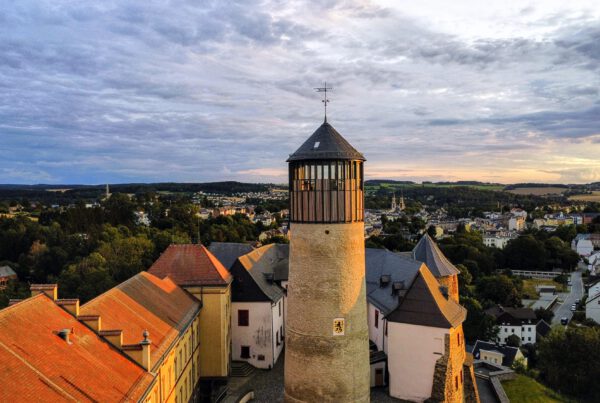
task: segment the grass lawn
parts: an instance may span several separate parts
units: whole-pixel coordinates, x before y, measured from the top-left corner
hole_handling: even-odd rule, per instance
[[[573,400],[564,397],[541,384],[532,378],[523,375],[517,374],[516,379],[502,382],[502,385],[511,403],[542,403],[565,402],[573,402]]]
[[[529,299],[537,299],[538,295],[536,291],[536,286],[545,285],[552,286],[556,286],[556,292],[568,292],[567,287],[563,284],[558,283],[550,279],[523,279],[523,294],[527,294],[529,297]]]

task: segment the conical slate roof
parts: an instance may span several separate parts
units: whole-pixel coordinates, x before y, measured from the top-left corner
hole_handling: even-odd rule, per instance
[[[425,263],[435,277],[445,277],[459,274],[459,270],[446,258],[437,245],[427,233],[420,240],[412,251],[413,259]]]
[[[295,153],[291,154],[287,161],[310,160],[328,159],[341,160],[365,160],[364,156],[349,144],[326,120],[305,142]]]

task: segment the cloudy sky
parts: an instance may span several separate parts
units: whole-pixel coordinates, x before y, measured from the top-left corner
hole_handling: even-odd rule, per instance
[[[478,180],[498,182],[600,182],[600,1],[447,1],[441,0],[391,1],[140,1],[118,0],[88,1],[0,0],[0,183],[82,183],[180,181],[193,182],[227,180],[285,182],[286,159],[323,121],[322,103],[313,89],[327,80],[335,90],[330,96],[329,120],[367,159],[367,175],[371,178],[389,178],[407,180]]]

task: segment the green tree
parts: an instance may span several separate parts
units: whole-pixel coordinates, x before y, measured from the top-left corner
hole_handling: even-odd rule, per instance
[[[600,328],[570,327],[566,330],[560,326],[552,330],[549,335],[538,343],[538,368],[542,379],[552,388],[579,398],[587,398],[595,401],[600,394],[600,383],[596,381],[600,378]]]
[[[489,276],[481,278],[477,284],[477,293],[479,296],[480,300],[486,300],[508,307],[517,307],[521,306],[521,291],[512,279],[505,275],[499,275],[495,276]]]
[[[506,343],[508,346],[515,347],[520,347],[521,343],[521,341],[520,337],[514,334],[513,334],[509,336],[508,335]]]
[[[543,320],[549,324],[550,324],[552,320],[554,317],[554,311],[547,309],[542,308],[544,307],[540,307],[534,310],[537,319],[539,320]]]
[[[30,297],[31,293],[28,284],[17,280],[9,280],[5,288],[0,291],[0,309],[8,306],[9,300],[12,299],[24,299]]]
[[[513,240],[509,241],[503,251],[506,267],[515,270],[545,270],[546,266],[547,254],[545,246],[543,242],[539,241],[531,235],[525,235]]]
[[[470,272],[466,266],[462,264],[459,264],[455,266],[460,272],[458,276],[459,284],[459,295],[463,296],[467,296],[471,293],[468,286],[471,284],[473,278]]]
[[[121,282],[128,279],[134,275],[150,266],[152,262],[153,252],[154,247],[153,243],[144,236],[128,237],[119,236],[108,242],[102,242],[97,251],[105,260],[113,278],[116,282]]]
[[[476,340],[495,340],[499,330],[496,324],[495,318],[493,316],[486,314],[480,302],[471,297],[461,297],[460,304],[467,309],[467,317],[463,325],[463,329],[466,339],[473,344]]]
[[[577,234],[577,231],[575,225],[560,225],[555,231],[553,235],[558,237],[564,241],[569,243],[574,239]]]
[[[113,287],[116,283],[111,276],[108,268],[106,259],[99,253],[95,252],[76,263],[69,265],[61,274],[58,280],[59,288],[64,296],[71,298],[79,298],[83,303],[104,292]]]

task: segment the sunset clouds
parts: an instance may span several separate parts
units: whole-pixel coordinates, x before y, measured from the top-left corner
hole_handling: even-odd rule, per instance
[[[286,182],[285,160],[322,122],[322,107],[314,88],[326,80],[334,87],[329,110],[330,123],[367,157],[368,177],[413,180],[484,180],[498,182],[583,182],[600,181],[600,2],[552,1],[527,2],[423,1],[416,2],[320,1],[161,2],[117,1],[91,2],[0,0],[0,183],[80,183],[229,180]]]

